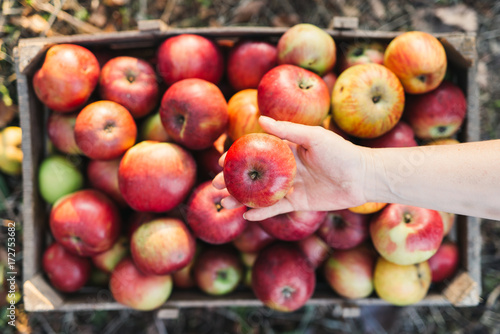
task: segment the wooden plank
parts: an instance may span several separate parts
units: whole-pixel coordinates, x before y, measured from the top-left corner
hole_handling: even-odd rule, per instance
[[[23,296],[24,306],[26,311],[52,311],[60,309],[63,304],[63,299],[44,279],[41,274],[37,274],[30,279],[25,281],[23,285]]]

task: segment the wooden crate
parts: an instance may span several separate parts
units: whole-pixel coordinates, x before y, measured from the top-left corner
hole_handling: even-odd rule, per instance
[[[32,77],[41,64],[47,49],[54,44],[65,43],[79,44],[92,50],[111,50],[117,53],[130,52],[143,56],[154,54],[154,50],[168,37],[184,33],[198,34],[214,39],[258,38],[276,42],[287,28],[253,27],[235,27],[170,29],[158,21],[140,22],[138,31],[30,39],[21,40],[15,52],[21,124],[23,132],[23,149],[25,156],[23,164],[24,226],[23,255],[24,304],[27,311],[117,310],[125,307],[114,301],[108,289],[85,288],[79,293],[69,295],[61,294],[52,288],[42,273],[41,258],[49,238],[48,219],[49,208],[39,196],[37,184],[37,170],[46,153],[46,139],[45,122],[49,111],[37,99],[33,91]],[[480,252],[481,244],[479,219],[474,217],[458,216],[453,234],[460,247],[461,255],[461,270],[450,283],[430,291],[427,297],[416,305],[442,305],[471,306],[479,304],[481,289]],[[476,59],[475,34],[436,34],[446,49],[450,68],[459,84],[466,94],[468,105],[466,121],[457,138],[462,141],[478,141],[480,137],[478,101],[478,90],[476,82]],[[165,317],[175,317],[181,307],[261,306],[261,302],[256,299],[250,290],[241,290],[222,297],[212,297],[197,291],[179,291],[175,289],[160,314]],[[373,40],[388,42],[399,34],[398,32],[368,31],[358,30],[356,20],[335,19],[332,29],[325,30],[334,37],[338,48],[342,48],[347,43],[358,40]],[[308,304],[339,306],[383,305],[388,304],[375,296],[350,302],[340,298],[325,284],[320,284]]]

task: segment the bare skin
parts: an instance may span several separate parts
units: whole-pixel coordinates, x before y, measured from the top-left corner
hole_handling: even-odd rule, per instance
[[[262,220],[281,213],[303,210],[338,210],[356,206],[369,202],[399,203],[459,214],[500,220],[500,140],[496,140],[450,145],[434,145],[403,148],[392,148],[374,149],[358,146],[323,128],[276,121],[270,118],[261,116],[259,122],[265,131],[288,141],[296,158],[297,173],[293,187],[287,195],[277,203],[269,207],[251,209],[245,213],[245,218],[254,221]],[[224,208],[233,208],[242,206],[237,200],[230,196],[221,201]],[[213,185],[220,190],[225,187],[223,174],[219,173],[213,180]],[[225,155],[219,160],[223,166]]]

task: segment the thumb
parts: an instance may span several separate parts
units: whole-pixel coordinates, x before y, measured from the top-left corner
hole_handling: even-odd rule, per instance
[[[318,128],[311,126],[285,121],[277,121],[269,117],[265,116],[259,116],[259,123],[264,130],[268,133],[289,141],[299,145],[307,149],[315,136],[312,130]]]

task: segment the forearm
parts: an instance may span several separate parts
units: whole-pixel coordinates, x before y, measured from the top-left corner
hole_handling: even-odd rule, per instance
[[[450,145],[435,145],[404,148],[368,149],[368,165],[366,185],[366,197],[368,201],[406,204],[454,213],[500,220],[500,140],[487,141]]]

